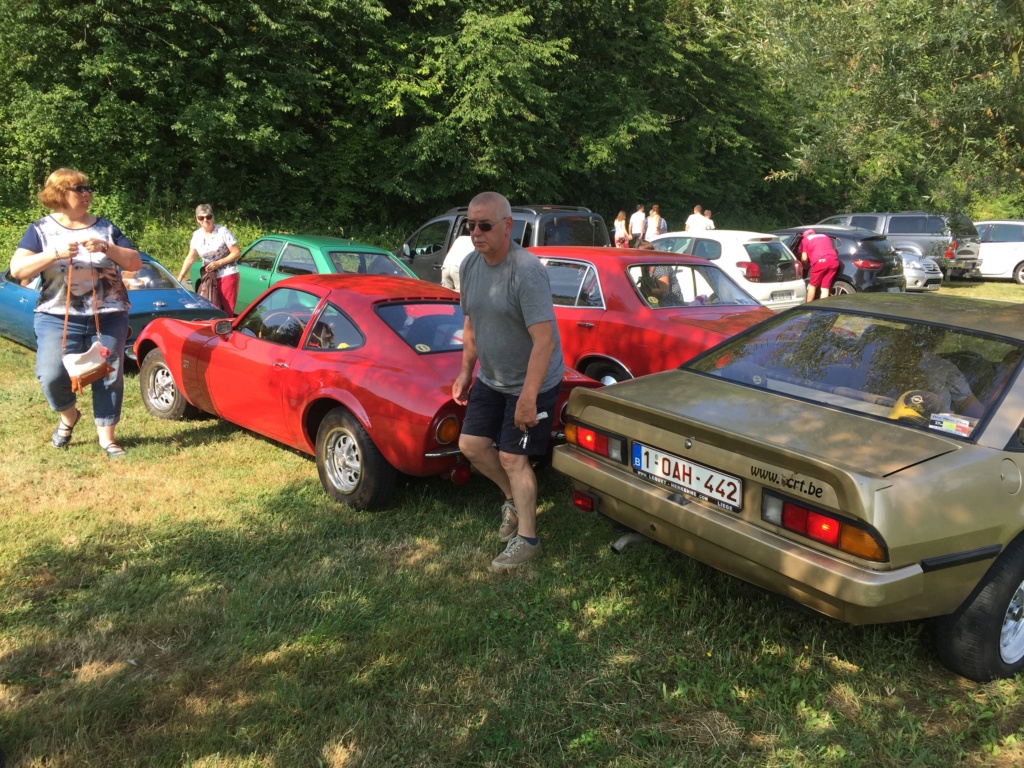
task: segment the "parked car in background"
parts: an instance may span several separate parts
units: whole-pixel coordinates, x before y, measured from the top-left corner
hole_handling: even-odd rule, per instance
[[[606,384],[676,367],[703,350],[773,315],[714,263],[691,257],[646,250],[573,247],[531,247],[547,271],[566,364]]]
[[[396,486],[397,474],[448,477],[460,483],[469,479],[469,467],[457,449],[465,408],[452,400],[451,386],[461,367],[463,317],[457,294],[442,287],[404,277],[359,275],[308,275],[280,281],[234,320],[189,322],[157,319],[136,341],[142,399],[148,412],[161,419],[180,419],[199,409],[315,457],[321,484],[332,499],[362,510],[384,506]],[[575,371],[566,371],[552,429],[558,437],[563,433],[560,417],[571,388],[600,386]]]
[[[839,258],[840,267],[831,289],[831,295],[861,292],[900,292],[905,290],[904,265],[896,250],[884,236],[872,231],[857,228],[822,225],[792,227],[773,231],[798,258],[801,251],[803,234],[808,228],[829,237]]]
[[[935,634],[940,659],[958,673],[978,681],[1011,676],[1024,669],[1024,519],[1021,496],[1024,485],[1024,332],[1018,304],[945,296],[874,294],[836,297],[782,313],[670,371],[600,389],[575,392],[570,401],[566,445],[555,448],[553,466],[573,479],[575,507],[600,513],[689,556],[832,617],[857,625],[938,617]]]
[[[253,242],[242,254],[237,263],[239,268],[239,286],[235,309],[236,314],[240,314],[258,296],[281,280],[298,275],[333,274],[361,274],[415,277],[411,271],[387,250],[370,245],[334,237],[289,234],[264,236]],[[201,264],[197,260],[190,269],[189,282],[194,286],[198,286]]]
[[[513,223],[512,239],[523,247],[533,247],[549,245],[609,246],[610,242],[608,227],[601,216],[584,207],[555,205],[525,205],[511,207]],[[432,219],[415,231],[395,252],[419,278],[436,283],[441,282],[441,264],[457,236],[465,234],[466,206],[452,209]]]
[[[161,264],[146,253],[142,253],[142,267],[136,272],[122,271],[122,278],[127,288],[130,302],[128,340],[136,338],[151,320],[157,317],[170,317],[193,320],[227,317],[225,313],[189,290],[175,279]],[[33,313],[39,297],[38,277],[25,286],[11,276],[9,269],[0,280],[0,335],[32,349],[36,349]],[[134,360],[134,352],[130,343],[126,347],[126,357]]]
[[[911,292],[934,292],[940,290],[943,280],[943,275],[938,265],[932,258],[898,251],[900,257],[903,263],[903,270],[906,283],[906,291]]]
[[[1003,278],[1012,279],[1019,284],[1024,284],[1024,220],[987,220],[976,222],[979,235],[981,262],[979,266],[980,276],[984,278]]]
[[[762,304],[776,311],[804,303],[806,299],[806,286],[801,263],[776,235],[732,230],[712,230],[697,232],[671,232],[651,238],[650,242],[659,250],[694,256],[714,262]]]
[[[978,233],[973,222],[964,215],[944,215],[916,211],[895,213],[854,213],[831,216],[818,223],[828,225],[859,227],[884,234],[892,245],[903,252],[933,258],[948,278],[971,278],[977,269],[979,256]]]

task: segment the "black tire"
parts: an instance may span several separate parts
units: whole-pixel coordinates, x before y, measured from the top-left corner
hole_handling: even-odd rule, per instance
[[[601,361],[589,364],[583,374],[589,377],[605,384],[615,383],[628,380],[632,378],[622,367],[614,363],[607,361]]]
[[[936,641],[938,656],[943,663],[962,676],[979,682],[1011,677],[1024,668],[1024,539],[1017,539],[996,560],[971,594],[954,613],[939,618],[936,627]]]
[[[1018,284],[1024,285],[1024,262],[1016,265],[1012,273],[1014,281]]]
[[[386,460],[357,419],[347,409],[338,407],[329,412],[319,426],[316,443],[316,461],[320,480],[325,490],[333,500],[361,510],[379,508],[387,503],[396,484],[397,472]]]
[[[830,290],[830,295],[835,296],[853,294],[857,292],[856,288],[851,284],[843,280],[836,280],[833,284]]]
[[[167,420],[178,420],[199,415],[199,411],[186,400],[178,388],[163,355],[159,349],[154,349],[147,354],[141,364],[139,378],[142,401],[147,411],[155,417]]]

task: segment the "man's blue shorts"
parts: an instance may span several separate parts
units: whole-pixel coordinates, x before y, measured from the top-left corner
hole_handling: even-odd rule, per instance
[[[491,438],[496,442],[500,451],[508,454],[536,456],[545,454],[550,434],[561,383],[539,394],[537,398],[537,413],[548,413],[536,425],[530,428],[525,447],[523,443],[524,432],[515,426],[514,417],[519,395],[498,392],[477,378],[471,388],[462,433],[467,435]]]

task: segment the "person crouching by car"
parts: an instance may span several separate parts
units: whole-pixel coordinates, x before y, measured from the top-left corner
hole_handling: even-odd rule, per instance
[[[815,300],[819,287],[821,291],[821,298],[827,298],[839,267],[838,256],[830,238],[826,235],[817,233],[813,229],[809,229],[804,232],[800,245],[801,259],[805,267],[809,270],[809,283],[807,289],[806,302]]]
[[[217,305],[231,317],[235,316],[235,308],[240,280],[238,267],[235,262],[240,258],[241,252],[236,239],[229,229],[215,223],[212,207],[206,203],[196,206],[196,220],[201,226],[192,233],[189,252],[178,275],[179,282],[183,280],[197,257],[201,259],[202,265],[201,272],[215,277]],[[198,282],[194,287],[198,293],[199,287]]]
[[[89,213],[93,190],[84,174],[68,167],[52,171],[37,198],[53,212],[29,225],[9,263],[12,277],[22,281],[40,276],[40,295],[33,314],[37,345],[36,374],[51,410],[60,414],[60,420],[51,437],[52,446],[65,449],[81,416],[72,382],[63,360],[65,354],[83,353],[97,343],[112,371],[91,383],[93,417],[100,446],[110,458],[121,458],[126,452],[114,439],[115,427],[120,420],[124,386],[123,361],[128,332],[128,311],[131,305],[119,270],[136,271],[143,265],[140,254],[114,223]]]

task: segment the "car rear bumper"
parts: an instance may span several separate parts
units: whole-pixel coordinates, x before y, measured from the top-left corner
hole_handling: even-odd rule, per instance
[[[949,589],[948,585],[964,579],[960,569],[926,573],[919,563],[889,571],[872,570],[838,559],[789,539],[770,528],[753,525],[729,511],[674,493],[671,489],[652,484],[624,469],[618,471],[570,446],[556,448],[552,466],[572,478],[576,490],[588,492],[598,500],[598,512],[669,547],[724,572],[794,600],[821,613],[854,624],[880,623],[922,618],[951,612],[963,599],[962,587]]]

